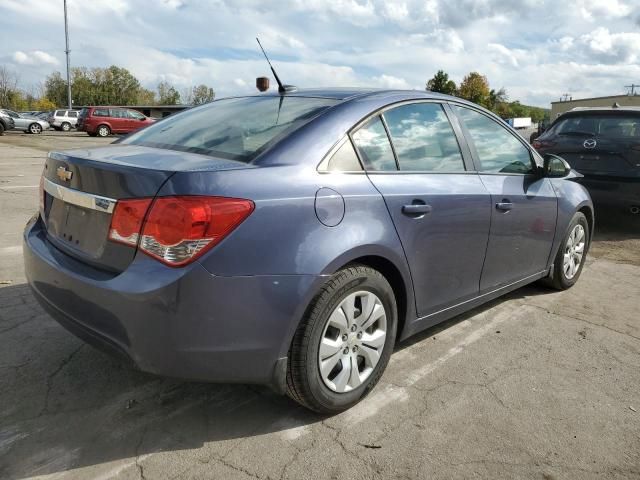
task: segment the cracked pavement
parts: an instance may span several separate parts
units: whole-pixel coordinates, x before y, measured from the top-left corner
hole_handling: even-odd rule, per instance
[[[166,479],[189,478],[232,479],[520,478],[543,479],[640,478],[640,230],[635,230],[640,219],[626,216],[622,221],[605,218],[579,283],[572,289],[562,293],[531,285],[421,334],[397,346],[386,373],[369,397],[352,409],[334,417],[321,417],[262,387],[189,383],[143,374],[83,344],[46,315],[35,302],[25,284],[20,247],[21,228],[37,207],[37,188],[6,188],[37,186],[43,158],[43,136],[32,149],[28,135],[0,137],[0,282],[0,308],[0,479]],[[59,146],[73,144],[73,137],[64,137]],[[57,148],[55,134],[48,141]]]

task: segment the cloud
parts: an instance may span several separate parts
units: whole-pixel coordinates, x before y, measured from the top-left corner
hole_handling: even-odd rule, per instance
[[[365,86],[385,88],[424,88],[425,82],[442,68],[458,83],[471,70],[487,75],[492,88],[505,88],[510,98],[543,106],[567,92],[575,97],[625,93],[624,85],[640,77],[640,38],[636,0],[524,0],[517,2],[496,0],[281,0],[276,4],[262,0],[157,0],[150,6],[149,0],[112,0],[108,2],[69,2],[72,66],[103,67],[113,64],[132,70],[146,88],[155,88],[160,80],[167,80],[180,89],[203,83],[213,86],[218,96],[255,92],[255,77],[271,74],[254,40],[258,35],[283,81],[303,87],[332,86]],[[3,32],[0,62],[15,70],[26,88],[43,80],[50,72],[63,68],[64,33],[61,2],[34,0],[3,0],[0,4],[0,26]],[[25,35],[24,24],[28,26],[35,35]]]
[[[51,55],[45,52],[38,50],[28,52],[24,52],[19,50],[13,53],[13,60],[17,63],[23,65],[45,65],[56,66],[60,63],[58,59]]]

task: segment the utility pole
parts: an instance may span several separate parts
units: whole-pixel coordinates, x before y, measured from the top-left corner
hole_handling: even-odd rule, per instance
[[[68,109],[72,109],[71,83],[70,74],[70,56],[68,26],[67,4],[67,0],[64,0],[64,13],[65,33],[66,47],[65,51],[66,57],[67,86],[67,91]]]
[[[635,94],[635,89],[639,87],[640,87],[640,85],[634,84],[633,83],[630,85],[624,87],[628,89],[629,89],[629,95],[634,96]]]

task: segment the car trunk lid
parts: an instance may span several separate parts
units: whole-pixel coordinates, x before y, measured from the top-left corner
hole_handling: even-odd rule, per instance
[[[130,264],[137,252],[134,248],[107,240],[113,211],[118,200],[134,198],[154,197],[162,186],[175,171],[198,170],[218,170],[248,167],[240,162],[222,160],[191,153],[172,151],[139,146],[113,145],[89,150],[77,150],[59,153],[54,151],[48,155],[43,174],[44,204],[41,208],[41,214],[49,241],[62,251],[92,266],[114,272],[121,272]]]

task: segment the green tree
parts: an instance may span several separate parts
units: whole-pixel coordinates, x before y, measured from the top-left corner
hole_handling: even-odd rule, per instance
[[[206,103],[213,101],[215,97],[214,89],[203,84],[201,84],[192,88],[192,102],[194,105],[198,105]]]
[[[502,88],[497,91],[493,89],[490,90],[487,100],[487,107],[495,113],[499,110],[500,106],[506,102],[508,97],[504,88]]]
[[[165,81],[161,81],[157,86],[158,98],[158,103],[162,105],[175,105],[180,103],[180,95],[174,86]]]
[[[450,95],[456,95],[456,85],[454,81],[450,80],[448,74],[442,70],[438,70],[434,77],[429,80],[426,85],[426,89],[433,92],[437,92]]]
[[[60,73],[56,71],[47,77],[44,84],[45,96],[58,106],[67,104],[67,95],[66,80],[64,80]]]
[[[463,98],[480,105],[488,107],[488,101],[490,92],[489,85],[486,77],[477,72],[472,72],[465,76],[458,90],[458,95]]]

